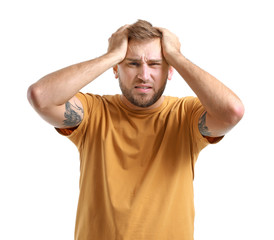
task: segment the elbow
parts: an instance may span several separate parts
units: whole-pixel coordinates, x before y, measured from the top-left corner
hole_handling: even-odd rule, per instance
[[[234,126],[240,122],[240,121],[243,117],[245,112],[245,110],[244,106],[240,100],[239,103],[235,104],[232,104],[234,105],[230,107],[230,111],[229,124],[233,126]]]
[[[42,109],[44,108],[42,99],[42,95],[43,95],[41,90],[36,84],[32,84],[28,89],[27,94],[27,98],[32,107],[37,110]]]

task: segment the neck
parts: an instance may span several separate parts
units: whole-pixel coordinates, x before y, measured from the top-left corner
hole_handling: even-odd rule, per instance
[[[122,94],[121,96],[121,100],[126,106],[132,110],[139,111],[145,110],[149,110],[157,108],[164,102],[164,98],[166,97],[162,96],[155,102],[155,103],[148,107],[140,107],[133,104]]]

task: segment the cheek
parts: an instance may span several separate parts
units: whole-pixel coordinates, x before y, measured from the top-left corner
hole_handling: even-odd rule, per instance
[[[123,70],[119,72],[119,78],[124,82],[128,83],[128,84],[136,79],[136,76],[139,74],[135,71],[137,70],[132,69],[128,69],[124,70],[123,68]]]
[[[158,81],[162,82],[166,80],[167,80],[168,76],[168,71],[164,70],[166,69],[160,69],[162,70],[155,71],[153,75]]]
[[[118,72],[120,77],[125,77],[131,75],[131,69],[130,68],[122,67],[118,67]]]
[[[134,72],[130,70],[120,69],[120,72],[118,69],[118,77],[120,82],[126,87],[131,87],[131,86],[135,79],[135,75],[136,76]]]

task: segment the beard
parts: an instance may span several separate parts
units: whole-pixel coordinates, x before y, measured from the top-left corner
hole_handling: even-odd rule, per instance
[[[122,82],[119,77],[119,82],[120,88],[122,93],[129,102],[136,106],[144,108],[148,107],[152,105],[157,102],[162,95],[164,91],[166,86],[167,80],[165,82],[156,92],[154,88],[151,90],[155,92],[152,95],[147,93],[132,93],[134,92],[134,88],[132,89],[127,88]],[[146,82],[140,80],[140,84],[141,83],[145,84]]]

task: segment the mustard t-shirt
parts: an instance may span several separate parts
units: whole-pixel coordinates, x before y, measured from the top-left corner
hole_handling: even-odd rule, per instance
[[[77,96],[83,104],[84,112],[83,120],[77,129],[72,132],[68,137],[78,148],[80,155],[80,191],[75,230],[75,239],[80,240],[192,240],[194,229],[194,209],[193,188],[194,168],[199,152],[209,143],[200,133],[198,127],[198,120],[204,110],[198,98],[191,97],[179,98],[166,96],[162,105],[156,109],[136,111],[130,109],[121,102],[120,95],[108,96],[102,96],[78,93]]]

